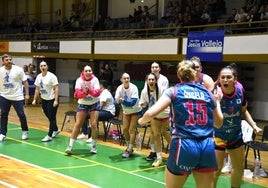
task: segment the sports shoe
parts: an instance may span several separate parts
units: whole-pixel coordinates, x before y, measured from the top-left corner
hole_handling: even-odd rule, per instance
[[[152,167],[157,167],[161,165],[162,165],[162,158],[156,158],[152,165]]]
[[[94,145],[93,147],[92,145],[90,152],[93,154],[97,154],[97,152],[96,145]]]
[[[156,157],[156,152],[150,152],[150,153],[146,158],[147,161],[151,161],[155,160],[157,156]]]
[[[52,136],[52,138],[54,138],[60,133],[59,129],[58,131],[53,131]]]
[[[263,168],[260,168],[260,176],[263,177],[267,177],[267,174]]]
[[[2,134],[0,134],[0,142],[3,142],[6,138],[6,136]]]
[[[52,137],[51,137],[47,135],[40,141],[45,142],[47,142],[52,141]]]
[[[88,143],[91,143],[92,141],[92,137],[91,137],[85,141]]]
[[[223,168],[222,168],[221,172],[224,173],[231,173],[232,169],[232,164],[228,162],[227,162]]]
[[[87,135],[83,133],[81,134],[76,138],[79,139],[83,139],[88,138],[88,135]]]
[[[22,140],[27,140],[28,138],[28,131],[22,131]]]
[[[72,153],[72,146],[68,146],[65,151],[65,152],[67,155],[71,155]]]
[[[128,151],[127,148],[122,155],[123,158],[129,158],[133,153],[133,149],[132,151]]]

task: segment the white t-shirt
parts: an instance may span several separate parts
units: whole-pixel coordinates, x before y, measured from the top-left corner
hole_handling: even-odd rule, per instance
[[[166,76],[165,76],[161,74],[160,75],[158,79],[157,78],[157,83],[160,88],[167,89],[169,86],[169,82]]]
[[[40,88],[40,90],[41,98],[45,100],[51,100],[55,98],[55,92],[53,88],[54,88],[54,86],[58,85],[58,80],[56,76],[52,73],[48,71],[46,75],[44,76],[42,76],[42,73],[38,74],[37,76],[34,84]]]
[[[152,107],[161,96],[164,92],[166,90],[158,86],[159,90],[158,97],[158,99],[156,95],[156,91],[152,92],[150,92],[150,100],[149,98],[147,90],[147,87],[142,90],[140,99],[140,103],[147,103],[148,107],[148,108]],[[168,118],[169,116],[170,109],[169,107],[167,108],[159,113],[159,114],[156,115],[156,118],[161,118],[159,119]]]
[[[138,90],[137,86],[131,83],[129,83],[129,88],[127,89],[124,88],[123,84],[117,87],[115,95],[116,100],[118,98],[123,98],[127,100],[128,99],[132,98],[136,98],[137,100],[136,104],[133,106],[129,107],[122,104],[123,114],[133,114],[141,111],[141,107],[139,105],[139,101]]]
[[[157,83],[158,87],[163,88],[161,89],[165,89],[169,88],[169,81],[166,76],[165,76],[161,74],[160,73],[158,80],[157,78]],[[147,86],[147,83],[145,80],[144,88],[148,87]]]
[[[105,89],[101,92],[100,97],[100,102],[105,102],[105,104],[102,109],[103,110],[108,111],[112,114],[115,115],[115,109],[114,100],[112,94],[106,89]]]
[[[4,66],[3,65],[0,69],[0,95],[5,98],[9,100],[17,101],[24,100],[23,87],[23,82],[27,80],[27,78],[22,68],[18,66],[14,65],[11,66],[13,67],[9,70],[6,70]]]
[[[98,78],[94,76],[90,81],[85,81],[80,77],[76,80],[75,89],[82,89],[85,87],[83,86],[88,86],[89,88],[96,89],[100,89],[99,82]],[[91,105],[96,103],[99,102],[99,97],[95,97],[90,95],[89,93],[85,98],[79,99],[78,100],[78,104]]]

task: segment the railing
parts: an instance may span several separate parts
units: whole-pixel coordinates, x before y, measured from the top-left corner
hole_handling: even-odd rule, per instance
[[[97,31],[93,32],[92,30],[84,31],[60,32],[52,32],[30,33],[24,33],[6,34],[4,33],[0,35],[0,41],[7,41],[43,40],[70,40],[106,39],[122,39],[126,38],[130,39],[135,38],[171,38],[181,36],[187,36],[188,33],[194,31],[219,30],[221,29],[226,31],[226,35],[246,34],[268,33],[268,20],[265,21],[247,22],[240,23],[218,24],[200,25],[196,26],[174,27],[151,28],[145,29],[129,29],[113,30]]]

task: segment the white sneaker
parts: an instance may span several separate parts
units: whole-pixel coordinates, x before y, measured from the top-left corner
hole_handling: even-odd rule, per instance
[[[227,162],[223,168],[222,168],[221,172],[224,173],[231,173],[232,169],[232,164]]]
[[[54,138],[60,133],[59,129],[58,131],[53,131],[52,136],[52,138]]]
[[[47,142],[52,141],[52,137],[51,137],[47,135],[40,141],[45,142]]]
[[[69,145],[66,149],[65,152],[67,155],[71,155],[72,153],[72,146]]]
[[[95,145],[91,147],[91,151],[89,151],[93,154],[97,154],[97,152],[96,145]]]
[[[263,177],[267,177],[267,174],[263,168],[260,168],[260,176]]]
[[[79,139],[84,139],[88,138],[88,135],[86,135],[83,133],[81,134],[76,138]]]
[[[88,143],[91,143],[92,141],[92,137],[91,137],[85,141]]]
[[[161,165],[162,165],[162,158],[156,158],[152,165],[152,167],[157,167]]]
[[[28,138],[28,131],[22,131],[22,140],[27,140]]]
[[[6,136],[2,134],[0,134],[0,142],[3,142],[6,138]]]

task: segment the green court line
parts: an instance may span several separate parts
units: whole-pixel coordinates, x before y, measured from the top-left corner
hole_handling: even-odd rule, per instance
[[[88,144],[83,141],[76,141],[73,151],[74,155],[68,156],[64,153],[65,148],[69,142],[69,138],[65,136],[60,135],[51,142],[43,143],[40,141],[46,134],[46,132],[38,129],[30,128],[29,133],[29,140],[25,141],[19,140],[21,136],[21,130],[17,125],[9,124],[8,135],[8,139],[0,144],[0,151],[4,154],[54,171],[101,187],[106,188],[117,188],[121,185],[127,184],[128,185],[123,187],[135,188],[152,187],[156,188],[160,187],[164,187],[164,166],[158,167],[151,167],[151,163],[144,160],[145,156],[134,153],[134,157],[127,159],[123,159],[121,155],[123,151],[121,149],[115,148],[100,144],[97,144],[98,154],[95,155],[90,153]],[[219,188],[227,186],[230,181],[230,177],[221,176],[218,185]],[[263,187],[247,182],[243,182],[241,188],[261,188]],[[185,188],[195,186],[192,175],[186,182]]]

